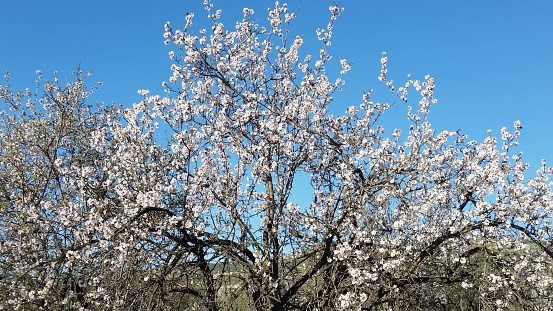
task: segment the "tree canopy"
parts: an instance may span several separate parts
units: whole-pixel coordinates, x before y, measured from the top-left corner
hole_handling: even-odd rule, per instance
[[[551,168],[544,165],[530,177],[520,152],[514,151],[522,126],[517,120],[511,130],[501,128],[501,137],[488,136],[483,142],[471,141],[460,131],[435,131],[427,115],[434,102],[435,80],[429,75],[420,80],[409,77],[400,87],[388,77],[386,53],[382,57],[379,78],[397,98],[397,105],[374,102],[369,91],[337,117],[329,112],[335,94],[341,91],[351,63],[330,57],[333,26],[342,9],[331,5],[328,27],[317,31],[320,49],[311,54],[302,52],[303,37],[290,34],[289,27],[296,15],[277,3],[268,12],[268,23],[259,25],[252,9],[243,9],[244,19],[229,27],[219,22],[220,14],[205,3],[211,29],[194,29],[194,14],[188,14],[183,29],[165,24],[165,43],[175,48],[168,56],[174,61],[164,95],[153,95],[147,90],[140,90],[143,100],[129,107],[112,104],[90,105],[85,101],[98,87],[87,87],[88,74],[76,69],[74,82],[63,85],[56,76],[50,81],[39,75],[37,91],[13,92],[8,81],[0,87],[4,108],[0,115],[0,309],[47,310],[70,309],[97,310],[412,310],[508,310],[553,308],[553,261]],[[396,129],[385,129],[378,120],[391,109],[404,109],[407,117]],[[326,67],[339,65],[341,69],[332,78]],[[294,200],[292,193],[302,193],[305,200]]]

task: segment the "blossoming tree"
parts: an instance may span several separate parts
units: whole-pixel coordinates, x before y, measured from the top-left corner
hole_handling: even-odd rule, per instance
[[[422,81],[409,78],[400,88],[388,78],[386,54],[382,56],[380,78],[405,106],[409,124],[386,131],[378,121],[391,105],[373,102],[369,92],[340,117],[328,113],[335,93],[340,91],[350,65],[343,59],[338,77],[330,78],[325,69],[332,61],[329,52],[333,26],[342,9],[332,5],[328,28],[316,32],[322,48],[314,55],[300,53],[303,38],[289,35],[288,26],[296,16],[278,3],[270,10],[267,27],[257,25],[251,9],[243,9],[244,19],[228,29],[219,20],[221,14],[205,2],[212,28],[193,31],[194,14],[188,14],[183,30],[166,23],[165,41],[176,49],[168,54],[173,61],[166,95],[158,96],[141,89],[143,100],[130,108],[102,106],[95,110],[84,103],[90,93],[79,70],[73,83],[63,86],[56,81],[44,83],[44,95],[11,92],[8,82],[0,91],[7,108],[1,113],[0,134],[0,308],[35,310],[61,309],[196,310],[292,310],[471,309],[552,308],[553,273],[551,169],[544,164],[530,180],[526,175],[528,165],[513,151],[522,126],[517,121],[512,132],[502,128],[500,139],[490,136],[482,142],[469,141],[460,131],[433,131],[428,119],[435,82],[429,75]],[[292,191],[307,194],[303,201],[293,201]]]

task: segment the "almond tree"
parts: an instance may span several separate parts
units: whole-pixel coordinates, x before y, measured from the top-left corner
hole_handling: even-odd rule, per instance
[[[378,121],[391,105],[373,102],[369,91],[339,117],[328,113],[335,93],[341,91],[350,64],[346,60],[334,61],[329,52],[333,26],[342,9],[331,5],[328,27],[316,31],[322,48],[314,55],[299,53],[304,39],[290,34],[289,24],[296,16],[276,2],[265,27],[258,24],[251,9],[244,8],[244,19],[227,29],[219,20],[222,14],[205,1],[212,28],[193,30],[194,14],[188,14],[183,30],[166,23],[165,41],[176,48],[168,54],[174,62],[164,97],[141,90],[144,99],[130,108],[109,107],[92,114],[80,104],[83,97],[82,80],[49,93],[50,83],[42,100],[24,103],[4,86],[2,97],[10,107],[31,107],[32,123],[20,108],[3,114],[1,151],[2,201],[1,287],[2,307],[33,309],[66,308],[160,310],[190,309],[207,310],[295,310],[482,309],[545,308],[553,306],[549,293],[553,290],[551,237],[552,197],[550,178],[553,171],[544,164],[532,179],[526,178],[528,166],[513,150],[522,125],[517,121],[512,132],[503,127],[500,139],[490,136],[482,142],[470,141],[459,131],[435,131],[429,123],[428,113],[434,99],[435,80],[428,76],[422,81],[409,78],[400,88],[388,78],[386,54],[382,56],[380,78],[405,107],[409,122],[387,132]],[[328,77],[326,67],[339,64],[342,68],[337,78]],[[310,193],[304,201],[292,201],[291,192]],[[16,128],[28,136],[13,134]]]
[[[61,85],[56,74],[54,81],[44,83],[44,76],[37,70],[38,79],[35,92],[27,88],[25,92],[12,93],[7,73],[7,85],[0,86],[0,96],[5,104],[0,113],[0,207],[0,293],[1,299],[0,308],[48,309],[56,305],[87,305],[83,290],[85,286],[83,277],[90,277],[101,262],[95,261],[98,248],[94,224],[101,221],[90,222],[87,216],[92,212],[87,203],[93,194],[83,192],[92,186],[90,182],[80,179],[81,171],[100,170],[99,162],[103,155],[98,148],[93,148],[88,138],[91,133],[105,126],[110,109],[99,107],[95,113],[84,101],[98,86],[87,89],[85,81],[88,75],[77,69],[75,73],[75,82]],[[84,261],[85,265],[73,265],[72,261]],[[43,94],[35,93],[43,90]]]

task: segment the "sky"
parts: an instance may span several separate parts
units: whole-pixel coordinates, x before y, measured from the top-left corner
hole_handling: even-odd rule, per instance
[[[462,130],[470,139],[483,140],[490,128],[493,135],[500,136],[501,126],[512,130],[514,120],[520,120],[523,127],[519,150],[524,152],[523,159],[531,164],[531,171],[538,170],[544,157],[553,166],[553,124],[550,120],[553,112],[553,50],[553,1],[545,0],[521,1],[438,1],[396,1],[343,0],[340,4],[344,9],[333,30],[334,39],[330,50],[335,66],[343,57],[353,64],[342,93],[336,97],[336,114],[344,111],[348,106],[361,104],[362,93],[374,88],[373,101],[387,101],[391,98],[378,78],[381,53],[386,51],[389,59],[388,74],[399,85],[403,84],[408,74],[422,80],[427,73],[436,79],[435,95],[439,102],[431,107],[430,121],[437,130]],[[102,81],[104,85],[93,98],[96,102],[113,102],[131,105],[141,99],[137,89],[148,89],[154,94],[162,94],[161,83],[171,76],[168,54],[172,47],[163,45],[163,24],[169,20],[174,28],[183,27],[187,13],[195,12],[195,29],[209,25],[199,21],[205,17],[202,0],[158,1],[59,0],[55,1],[21,0],[4,2],[0,15],[0,72],[10,71],[12,84],[17,91],[33,86],[36,79],[35,70],[41,70],[47,78],[53,78],[53,72],[58,71],[62,80],[71,81],[71,73],[79,64],[84,71],[94,71],[90,82]],[[291,13],[295,11],[298,17],[292,24],[291,34],[303,36],[306,45],[299,53],[318,54],[315,29],[326,27],[330,16],[328,8],[333,2],[329,0],[293,1],[286,2]],[[212,0],[215,9],[222,9],[222,21],[230,28],[242,18],[242,7],[254,8],[254,19],[266,24],[267,8],[274,6],[274,1]],[[396,113],[384,121],[391,127],[406,126],[405,108],[395,104]]]

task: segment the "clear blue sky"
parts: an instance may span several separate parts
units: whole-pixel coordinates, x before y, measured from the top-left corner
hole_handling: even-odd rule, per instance
[[[513,120],[521,119],[523,127],[520,150],[524,151],[524,159],[532,164],[532,171],[539,168],[541,158],[546,158],[553,166],[553,124],[550,120],[553,114],[553,11],[553,1],[545,0],[523,1],[393,1],[343,0],[341,4],[345,9],[334,30],[335,37],[331,51],[337,64],[342,57],[354,63],[336,111],[361,102],[360,97],[363,91],[375,89],[373,100],[390,99],[377,79],[381,52],[386,51],[389,57],[389,73],[396,82],[403,82],[409,72],[417,79],[429,74],[437,79],[436,94],[440,102],[432,107],[430,118],[436,129],[462,130],[472,138],[481,140],[490,128],[498,136],[502,125],[512,129]],[[132,104],[139,101],[138,89],[149,89],[155,93],[161,93],[161,83],[170,76],[168,54],[170,47],[163,45],[163,24],[170,20],[174,28],[182,26],[187,12],[195,12],[198,19],[204,15],[202,0],[168,1],[109,1],[105,0],[89,1],[60,0],[56,1],[22,0],[5,2],[0,11],[0,72],[11,71],[13,84],[20,89],[34,84],[36,70],[40,69],[49,78],[55,70],[70,80],[70,73],[80,62],[84,70],[94,70],[93,80],[105,83],[94,100]],[[308,43],[306,52],[317,54],[317,46],[309,44],[315,40],[315,29],[325,27],[329,17],[328,8],[333,2],[325,0],[301,1],[287,1],[290,11],[299,10],[292,32],[303,36]],[[255,9],[255,17],[261,22],[266,21],[266,10],[275,1],[243,1],[213,0],[214,7],[223,9],[223,20],[229,27],[242,16],[242,7],[246,6]],[[389,124],[406,124],[401,110]]]

